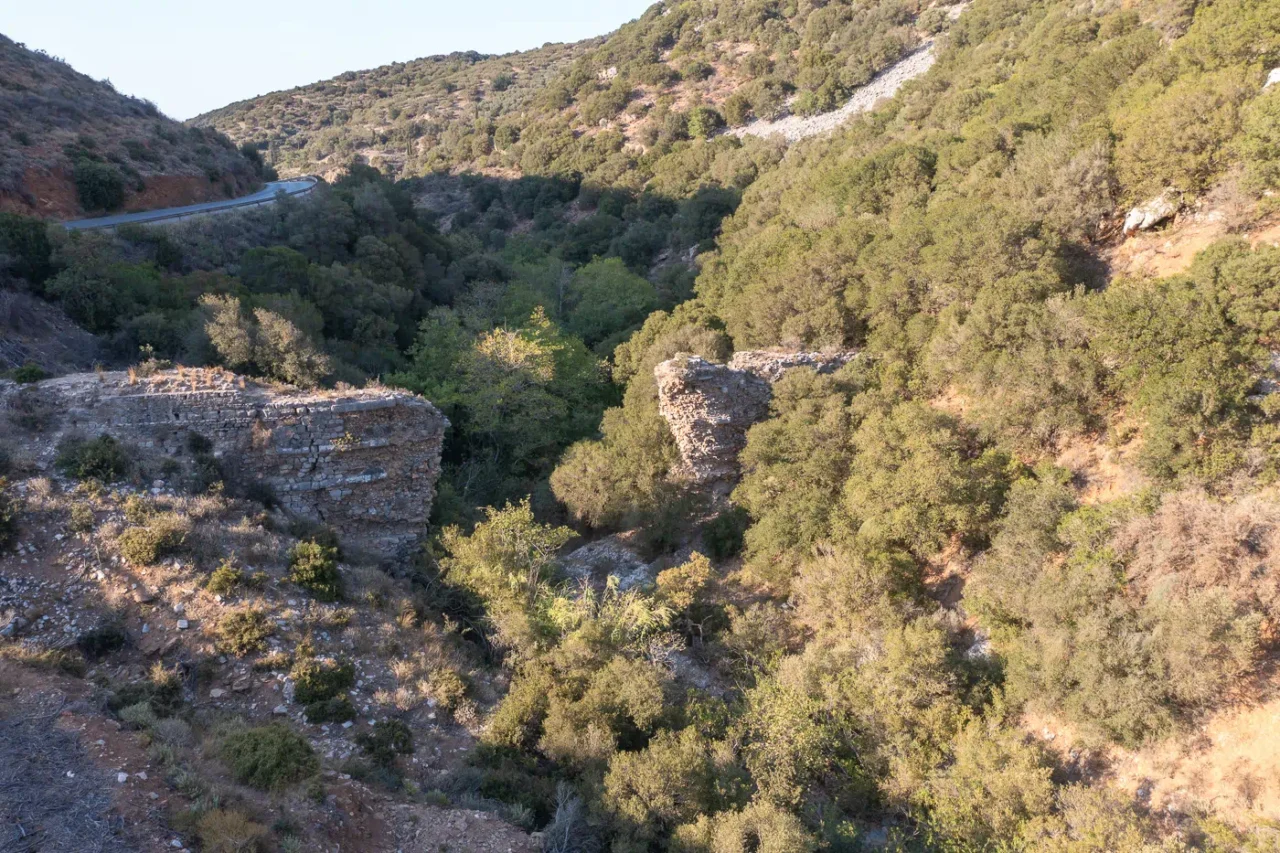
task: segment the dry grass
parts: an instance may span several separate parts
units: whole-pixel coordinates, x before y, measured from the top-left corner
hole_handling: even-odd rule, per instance
[[[1210,716],[1196,731],[1132,752],[1117,751],[1111,760],[1113,783],[1127,791],[1147,793],[1152,808],[1185,811],[1204,810],[1242,829],[1262,821],[1280,821],[1280,696],[1272,696],[1255,704],[1223,710]]]
[[[78,652],[59,649],[41,649],[31,648],[21,644],[0,646],[0,659],[11,661],[31,668],[80,677],[84,676],[87,668],[84,658]]]
[[[111,800],[109,780],[86,758],[75,737],[56,728],[57,711],[41,716],[18,716],[0,721],[0,843],[5,851],[59,851],[65,853],[122,853],[133,848],[115,831],[116,821],[110,819]]]
[[[1133,520],[1119,532],[1114,542],[1120,551],[1129,555],[1129,579],[1144,594],[1202,590],[1217,587],[1225,589],[1241,608],[1260,611],[1273,621],[1280,617],[1280,506],[1274,494],[1253,494],[1229,503],[1196,491],[1184,491],[1166,496],[1154,514]]]

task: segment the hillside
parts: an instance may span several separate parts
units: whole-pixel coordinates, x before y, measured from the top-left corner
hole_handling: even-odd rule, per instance
[[[342,158],[297,145],[295,167],[333,170],[309,197],[164,227],[76,234],[0,213],[0,326],[23,331],[0,358],[27,359],[0,390],[0,693],[22,700],[0,723],[17,753],[51,755],[46,765],[0,761],[0,828],[92,824],[204,850],[540,849],[545,853],[1275,853],[1280,842],[1280,406],[1280,0],[980,0],[952,7],[709,1],[657,6],[616,33],[584,46],[544,48],[549,82],[520,84],[520,57],[424,60],[422,75],[467,75],[485,103],[504,68],[513,106],[489,126],[455,110],[390,172],[344,158],[378,153],[351,123],[321,131],[354,141]],[[378,127],[381,95],[356,76],[293,94],[300,138],[333,84]],[[111,780],[115,797],[68,797],[72,779]],[[779,92],[792,116],[774,116],[756,93]],[[43,780],[6,799],[10,779]]]
[[[54,218],[70,218],[106,210],[140,210],[234,197],[262,185],[262,163],[246,158],[220,133],[188,128],[160,114],[153,104],[116,92],[107,81],[94,81],[55,57],[28,48],[0,35],[0,210]]]
[[[270,160],[287,172],[330,172],[357,158],[401,178],[460,168],[507,174],[581,174],[587,180],[615,186],[622,179],[638,189],[652,162],[681,140],[708,136],[724,125],[740,126],[754,119],[771,120],[790,113],[805,116],[834,111],[861,85],[949,23],[945,11],[899,0],[862,6],[842,2],[823,6],[769,2],[747,6],[727,0],[656,3],[641,18],[600,39],[498,57],[458,54],[344,74],[331,80],[234,104],[192,120],[268,150]]]
[[[482,114],[492,118],[526,109],[545,88],[597,42],[589,41],[568,45],[548,45],[533,51],[492,57],[471,52],[429,57],[365,71],[347,72],[332,79],[235,103],[192,119],[192,126],[215,128],[238,142],[256,144],[284,175],[319,173],[332,177],[356,157],[398,176],[418,174],[439,156],[435,149],[445,129],[466,127]],[[456,142],[458,150],[470,152],[470,143]]]

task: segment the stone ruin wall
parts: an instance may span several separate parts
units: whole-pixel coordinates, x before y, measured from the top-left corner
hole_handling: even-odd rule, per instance
[[[175,456],[186,453],[193,432],[211,441],[214,455],[234,482],[265,484],[289,513],[332,526],[345,543],[383,555],[394,554],[423,534],[434,497],[447,419],[429,402],[411,393],[386,389],[366,389],[312,393],[273,389],[220,370],[184,369],[133,379],[122,373],[81,374],[44,381],[27,389],[0,384],[0,408],[19,393],[39,393],[53,404],[56,419],[53,432],[40,437],[44,463],[51,462],[57,442],[67,435],[90,437],[105,433],[146,452]]]
[[[768,416],[773,384],[790,370],[805,367],[824,373],[835,371],[858,356],[854,351],[827,353],[809,352],[743,351],[735,354],[727,364],[717,364],[693,355],[681,354],[657,365],[654,373],[658,391],[660,412],[671,430],[681,456],[678,476],[720,495],[727,495],[739,477],[738,455],[745,446],[747,429]]]

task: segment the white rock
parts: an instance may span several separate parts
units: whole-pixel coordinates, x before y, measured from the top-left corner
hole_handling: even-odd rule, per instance
[[[1268,75],[1264,88],[1268,87],[1273,84],[1280,83],[1280,66],[1271,70]]]
[[[117,775],[117,783],[124,784],[128,779],[130,774],[123,772],[119,772]]]
[[[354,725],[352,721],[349,720],[341,724],[344,729],[349,729]]]
[[[287,705],[281,704],[276,706],[273,710],[273,714],[278,715],[287,715],[288,711]]]
[[[188,620],[184,619],[177,620],[177,628],[180,630],[185,630],[189,628],[190,624]]]
[[[214,688],[209,693],[210,697],[215,699],[220,698],[226,694],[226,690],[219,688]]]
[[[142,771],[135,774],[135,777],[141,780],[146,781],[148,777],[146,771]]]
[[[1176,192],[1167,189],[1162,195],[1132,209],[1126,216],[1123,227],[1124,234],[1129,234],[1150,229],[1174,216],[1177,212],[1179,207]]]

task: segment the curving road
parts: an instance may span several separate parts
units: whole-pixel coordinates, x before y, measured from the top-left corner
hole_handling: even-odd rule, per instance
[[[254,193],[237,198],[155,210],[116,214],[102,217],[69,221],[62,223],[69,230],[87,230],[109,228],[132,223],[148,223],[222,211],[242,207],[273,203],[279,193],[292,196],[305,195],[313,189],[317,182],[313,177],[293,180],[269,182],[264,188]]]

